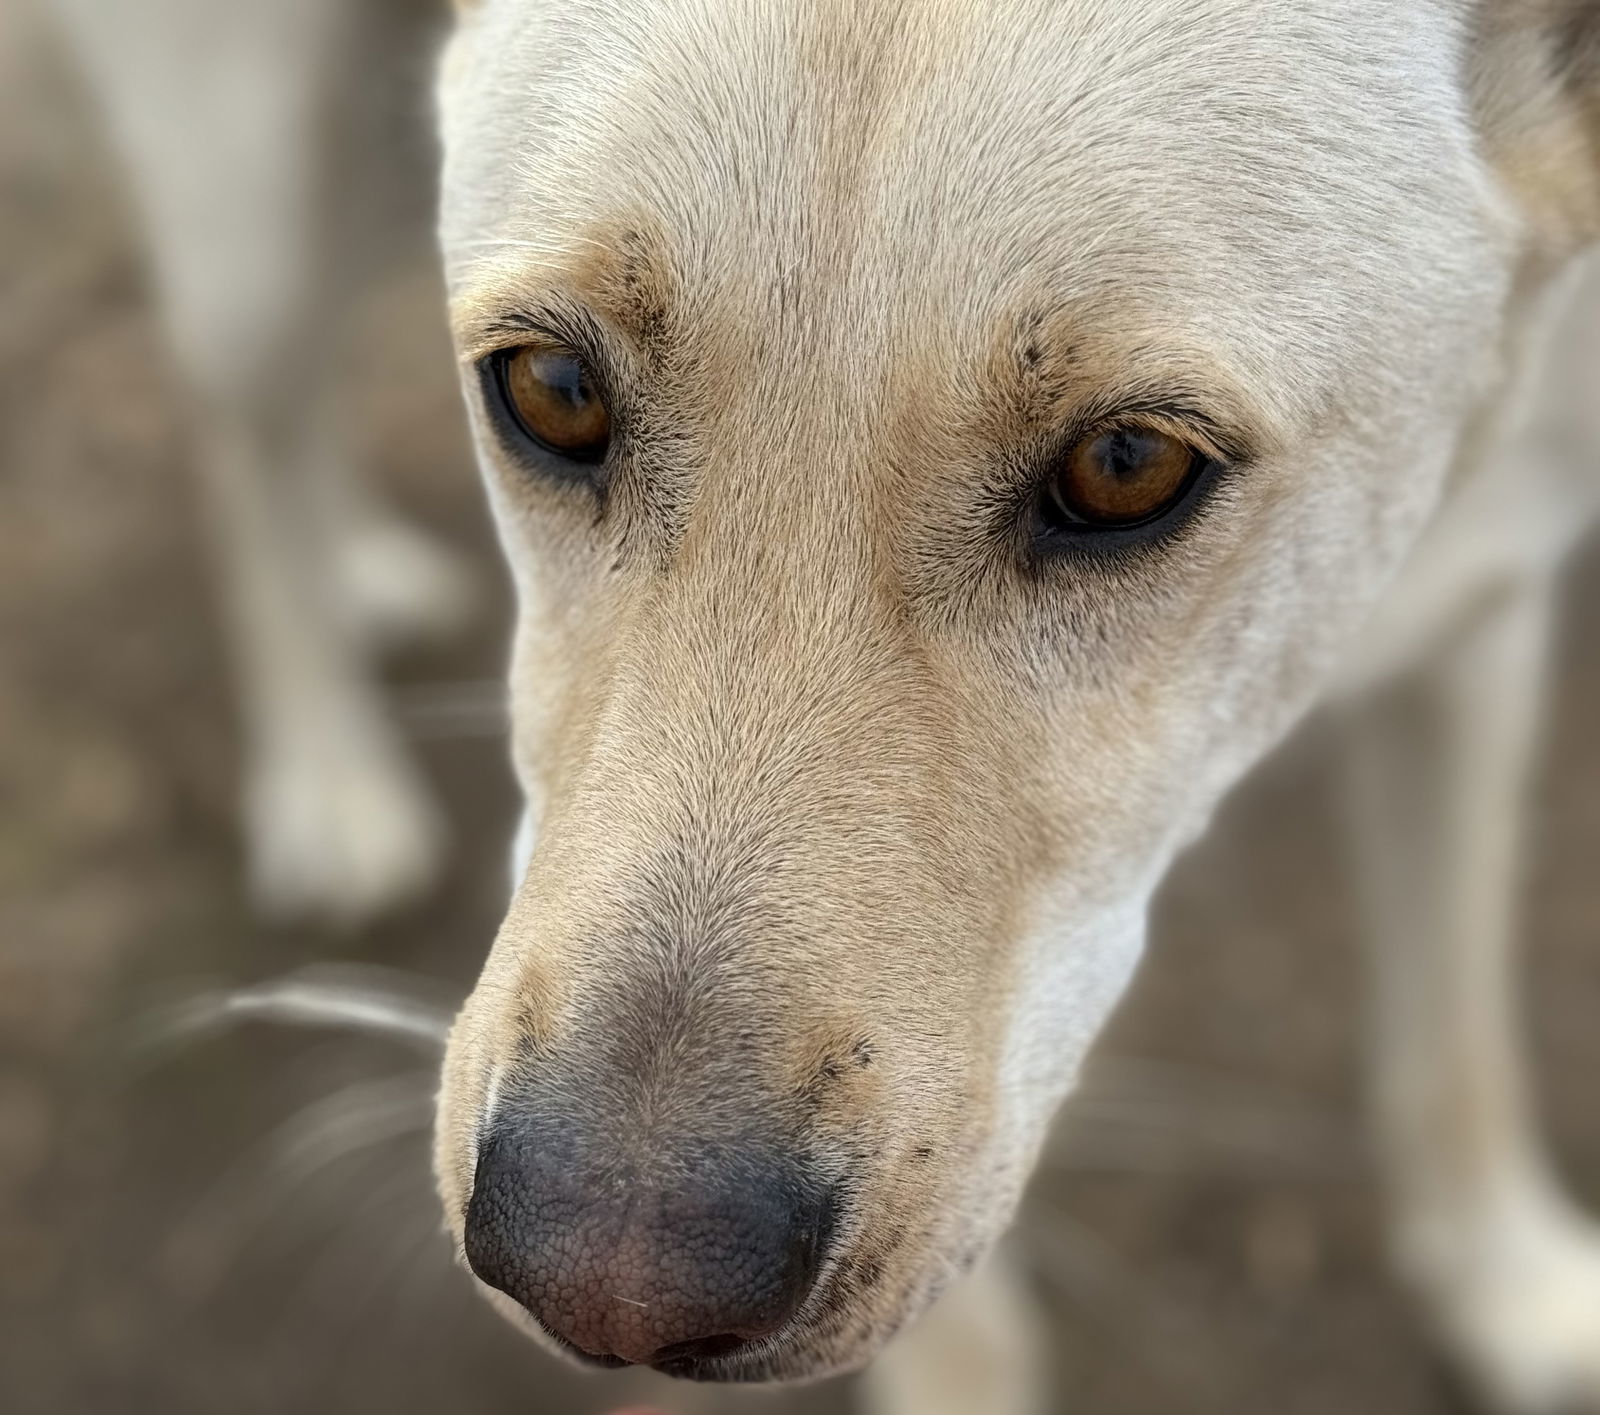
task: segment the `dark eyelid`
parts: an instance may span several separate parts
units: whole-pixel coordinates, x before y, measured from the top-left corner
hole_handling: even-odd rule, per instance
[[[603,469],[615,456],[626,437],[626,403],[618,396],[623,383],[620,361],[614,345],[601,324],[583,306],[550,303],[533,309],[505,312],[485,324],[485,335],[497,344],[474,361],[480,397],[500,445],[529,475],[571,484],[588,484],[603,493]],[[608,455],[594,461],[571,460],[549,450],[528,435],[512,411],[504,380],[506,360],[517,350],[533,344],[569,351],[581,362],[597,395],[604,401],[612,419]]]
[[[1075,415],[1027,458],[1030,471],[1016,508],[1024,560],[1035,572],[1057,563],[1077,561],[1103,564],[1156,553],[1162,545],[1175,539],[1202,514],[1219,481],[1254,458],[1249,439],[1200,409],[1200,400],[1178,389],[1141,395],[1103,398],[1075,410]],[[1152,427],[1182,439],[1202,461],[1176,504],[1152,520],[1128,527],[1049,527],[1040,508],[1051,471],[1083,440],[1120,427]]]
[[[514,411],[506,382],[508,362],[519,345],[488,353],[477,361],[476,370],[481,401],[500,448],[529,476],[564,484],[592,486],[598,494],[605,490],[605,468],[615,454],[621,431],[614,413],[606,451],[598,457],[586,458],[561,453],[543,444],[524,427]],[[604,397],[604,389],[597,381],[596,386]]]
[[[1125,527],[1052,527],[1045,522],[1041,506],[1043,481],[1036,482],[1023,502],[1020,520],[1024,562],[1037,573],[1054,564],[1071,563],[1100,564],[1146,559],[1180,537],[1203,516],[1219,485],[1238,470],[1238,464],[1201,455],[1201,461],[1183,494],[1173,506],[1152,520]]]

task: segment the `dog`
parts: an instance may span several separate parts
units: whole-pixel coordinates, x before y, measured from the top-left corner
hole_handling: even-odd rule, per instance
[[[1150,893],[1229,788],[1319,701],[1343,723],[1377,990],[1373,1086],[1398,1270],[1481,1395],[1507,1413],[1600,1407],[1600,1233],[1566,1198],[1536,1135],[1510,973],[1518,815],[1537,734],[1556,570],[1599,504],[1600,5],[1584,0],[631,0],[463,2],[440,62],[441,242],[472,435],[519,598],[511,675],[514,767],[528,799],[506,919],[450,1037],[437,1113],[437,1181],[452,1238],[489,1300],[538,1340],[580,1361],[714,1381],[796,1381],[866,1366],[875,1410],[1021,1412],[1039,1399],[1026,1302],[993,1258],[1051,1119],[1140,959]],[[190,279],[259,345],[277,333],[272,282],[241,293],[169,240],[177,306]],[[281,280],[280,202],[252,167],[248,253]],[[207,147],[259,141],[284,160],[295,124],[254,111]],[[296,3],[238,9],[313,41],[333,7]],[[320,679],[303,701],[351,747],[340,695]],[[227,474],[257,502],[260,460]]]
[[[439,540],[401,518],[364,479],[344,421],[354,317],[372,272],[382,267],[412,199],[397,189],[405,171],[394,155],[410,69],[425,56],[438,19],[428,0],[159,1],[131,6],[113,0],[50,0],[110,132],[146,235],[154,282],[195,435],[195,456],[242,713],[246,762],[242,810],[252,898],[267,917],[354,928],[419,896],[437,874],[445,845],[442,819],[384,704],[374,671],[387,649],[453,632],[472,616],[479,591],[469,567]],[[357,64],[368,66],[373,82],[351,87],[343,78]]]

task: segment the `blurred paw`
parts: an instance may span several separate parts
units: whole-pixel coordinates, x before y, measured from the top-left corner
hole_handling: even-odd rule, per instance
[[[1444,1243],[1431,1245],[1440,1259],[1421,1265],[1423,1296],[1445,1341],[1488,1408],[1503,1415],[1600,1415],[1600,1230],[1555,1201],[1540,1201],[1475,1235],[1452,1255]]]
[[[246,820],[253,897],[263,914],[276,919],[315,917],[338,927],[351,928],[419,897],[433,884],[442,861],[444,834],[441,820],[421,776],[386,723],[371,730],[270,752],[259,764],[249,789]]]
[[[344,536],[339,549],[337,567],[339,590],[350,624],[360,640],[378,651],[416,641],[432,641],[450,637],[468,624],[483,598],[480,581],[465,559],[440,541],[398,520],[386,517],[367,520]]]

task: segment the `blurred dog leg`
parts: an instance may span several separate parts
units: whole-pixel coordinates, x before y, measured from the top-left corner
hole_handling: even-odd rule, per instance
[[[863,1409],[871,1415],[1040,1415],[1049,1406],[1043,1317],[1004,1248],[996,1250],[977,1270],[950,1289],[920,1321],[898,1335],[862,1376]]]
[[[1575,1212],[1551,1174],[1534,1120],[1514,975],[1514,916],[1522,806],[1539,731],[1552,593],[1547,573],[1499,580],[1415,668],[1353,709],[1352,795],[1377,984],[1375,1089],[1397,1259],[1446,1343],[1496,1408],[1514,1413],[1600,1409],[1600,1231]]]
[[[340,58],[355,11],[327,0],[257,0],[219,5],[210,0],[56,0],[110,121],[146,230],[176,359],[192,399],[197,452],[247,729],[246,831],[255,896],[273,914],[315,912],[349,924],[412,895],[430,880],[439,854],[440,830],[429,796],[386,714],[362,652],[365,635],[349,581],[370,579],[371,553],[351,550],[352,537],[395,540],[390,520],[332,482],[344,462],[330,405],[337,342],[352,283],[340,252],[340,182],[324,160],[338,145]],[[414,582],[426,584],[413,539],[387,559],[409,562]]]
[[[324,47],[315,105],[316,131],[309,136],[317,168],[318,225],[314,252],[330,342],[348,343],[344,319],[398,246],[410,237],[433,265],[434,182],[436,163],[431,130],[433,63],[446,12],[438,0],[332,0],[341,20]],[[344,415],[350,400],[336,368],[320,381],[323,465],[308,467],[310,493],[320,498],[316,513],[335,538],[336,588],[352,628],[372,650],[448,635],[463,627],[479,602],[481,584],[463,557],[398,514],[356,471],[344,438]]]

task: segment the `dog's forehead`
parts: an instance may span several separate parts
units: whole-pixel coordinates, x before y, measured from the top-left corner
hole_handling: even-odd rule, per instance
[[[1396,343],[1389,326],[1423,307],[1446,314],[1478,285],[1471,264],[1485,200],[1457,88],[1455,4],[1366,0],[1022,0],[666,0],[553,5],[491,0],[459,38],[442,86],[447,150],[443,237],[456,293],[557,277],[644,219],[693,285],[801,301],[858,295],[860,308],[973,323],[1022,290],[1067,300],[1139,293],[1156,324],[1198,327],[1249,363],[1301,359],[1307,377],[1318,359]]]

